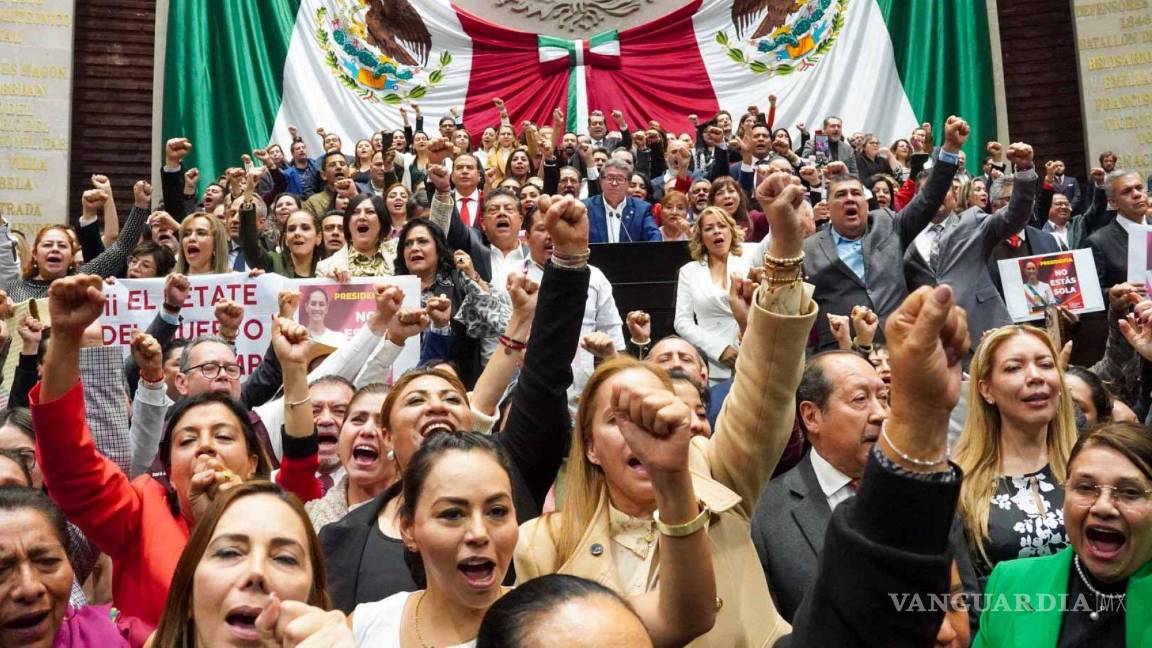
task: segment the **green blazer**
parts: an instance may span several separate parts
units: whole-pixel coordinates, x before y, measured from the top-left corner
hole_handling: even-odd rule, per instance
[[[1071,547],[1051,556],[1003,561],[995,567],[988,581],[980,623],[980,630],[972,644],[973,648],[1000,648],[1004,647],[1053,648],[1057,645],[1063,620],[1060,597],[1066,593],[1074,553]],[[1126,648],[1152,648],[1152,562],[1146,564],[1129,579],[1126,600]],[[1018,605],[1016,601],[1021,594],[1026,604]]]

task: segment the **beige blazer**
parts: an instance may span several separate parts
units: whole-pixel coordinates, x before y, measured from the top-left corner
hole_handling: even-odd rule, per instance
[[[803,369],[805,342],[818,313],[814,301],[802,316],[775,315],[753,304],[736,368],[736,379],[720,413],[714,435],[711,439],[693,438],[689,459],[697,497],[712,509],[708,535],[720,606],[713,629],[688,645],[731,648],[769,646],[791,629],[774,607],[750,533],[750,519],[757,500],[781,456],[794,424],[795,394]],[[588,577],[620,593],[623,589],[616,576],[605,492],[576,552],[557,569],[555,540],[560,528],[559,511],[523,524],[514,558],[519,582],[554,572]],[[805,286],[806,295],[811,295],[811,286]]]

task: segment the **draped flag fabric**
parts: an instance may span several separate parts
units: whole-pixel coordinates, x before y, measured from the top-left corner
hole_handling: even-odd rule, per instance
[[[214,178],[224,167],[236,165],[240,154],[274,141],[287,144],[289,124],[299,126],[314,156],[320,152],[316,126],[342,134],[347,153],[357,139],[402,126],[399,108],[417,102],[425,116],[424,130],[435,135],[438,120],[457,106],[475,142],[484,128],[499,123],[493,98],[503,98],[514,124],[527,120],[550,125],[555,108],[564,111],[567,129],[584,132],[589,112],[620,110],[634,129],[654,120],[670,132],[692,132],[689,113],[706,120],[725,109],[737,120],[751,104],[766,110],[770,94],[778,97],[775,125],[792,130],[802,121],[813,131],[827,115],[841,116],[846,132],[873,132],[887,145],[927,120],[940,130],[948,114],[962,115],[974,126],[967,153],[977,160],[984,142],[996,136],[995,99],[985,0],[739,0],[695,0],[667,3],[677,8],[640,26],[575,35],[525,32],[498,25],[499,7],[478,17],[445,0],[231,0],[223,4],[206,0],[170,0],[164,79],[163,137],[188,136],[196,146],[188,163],[200,166],[202,178]]]

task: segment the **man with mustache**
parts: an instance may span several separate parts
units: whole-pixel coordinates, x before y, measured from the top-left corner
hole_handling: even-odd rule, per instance
[[[335,202],[336,196],[342,196],[350,199],[360,193],[372,193],[371,186],[357,184],[352,180],[350,168],[345,155],[337,151],[330,151],[323,156],[321,177],[324,183],[323,190],[312,195],[303,205],[303,209],[318,217],[326,213]]]

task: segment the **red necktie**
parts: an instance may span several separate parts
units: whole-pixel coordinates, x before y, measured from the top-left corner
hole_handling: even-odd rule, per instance
[[[1008,243],[1011,247],[1015,249],[1020,247],[1021,243],[1021,239],[1019,234],[1013,234],[1007,239]]]
[[[469,197],[463,197],[459,200],[461,201],[460,214],[461,218],[465,225],[472,226],[472,217],[470,212],[469,203],[473,200]]]
[[[330,474],[322,473],[319,477],[319,479],[323,493],[327,493],[329,489],[334,486],[334,481]]]
[[[849,488],[854,492],[857,492],[860,482],[860,478],[852,478],[848,484]]]

